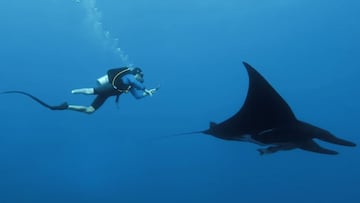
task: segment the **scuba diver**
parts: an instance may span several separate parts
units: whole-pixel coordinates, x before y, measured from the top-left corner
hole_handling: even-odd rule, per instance
[[[63,103],[57,106],[53,106],[49,105],[38,98],[26,92],[20,91],[6,91],[1,93],[5,94],[12,93],[17,93],[22,94],[28,96],[42,105],[52,110],[71,110],[85,113],[90,114],[94,112],[102,106],[107,99],[112,96],[116,96],[116,102],[118,102],[119,97],[121,94],[130,92],[136,99],[140,99],[147,96],[151,96],[160,88],[147,89],[144,84],[144,75],[141,69],[137,67],[136,68],[122,67],[108,70],[107,74],[102,77],[97,79],[99,86],[92,88],[85,88],[75,89],[71,91],[73,95],[74,94],[96,95],[96,97],[90,106],[70,105],[66,102]]]
[[[137,67],[132,69],[127,67],[123,67],[109,70],[106,75],[98,79],[99,86],[92,88],[84,88],[76,89],[72,90],[72,94],[76,94],[97,95],[97,96],[90,106],[67,105],[67,109],[77,111],[88,113],[92,113],[101,107],[108,97],[112,96],[116,96],[116,102],[121,94],[130,92],[136,99],[140,99],[146,96],[152,96],[159,88],[146,89],[144,85],[144,75],[141,69]]]

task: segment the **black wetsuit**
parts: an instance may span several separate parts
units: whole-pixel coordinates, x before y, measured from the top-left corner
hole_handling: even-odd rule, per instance
[[[97,96],[91,105],[95,109],[100,108],[104,103],[108,97],[115,96],[119,96],[123,93],[127,93],[129,91],[137,98],[143,98],[143,91],[145,87],[142,83],[138,81],[132,73],[128,69],[124,68],[119,68],[117,69],[112,69],[108,71],[109,82],[94,88],[94,92]]]

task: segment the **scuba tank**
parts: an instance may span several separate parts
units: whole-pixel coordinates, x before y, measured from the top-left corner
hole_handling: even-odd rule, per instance
[[[103,84],[109,83],[109,79],[108,74],[105,75],[97,79],[97,83],[100,85],[105,85]]]

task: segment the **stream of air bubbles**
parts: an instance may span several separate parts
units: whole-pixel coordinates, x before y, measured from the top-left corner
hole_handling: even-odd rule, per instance
[[[127,66],[132,66],[132,65],[129,60],[128,55],[124,53],[124,51],[120,48],[119,43],[119,39],[113,36],[112,35],[110,31],[108,29],[104,28],[102,21],[102,13],[96,6],[96,0],[72,0],[76,3],[84,8],[85,10],[86,15],[86,19],[91,26],[96,36],[103,45],[108,48],[118,57],[119,57],[122,63]]]

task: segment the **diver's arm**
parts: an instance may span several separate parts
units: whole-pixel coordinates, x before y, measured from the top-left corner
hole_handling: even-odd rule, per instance
[[[145,85],[137,80],[134,75],[130,74],[126,75],[122,78],[123,83],[126,85],[130,85],[132,87],[138,89],[136,90],[140,90],[144,91],[145,89]]]
[[[135,77],[134,75],[128,74],[129,75],[125,75],[122,79],[122,82],[127,85],[129,85],[131,86],[130,90],[131,94],[137,99],[140,99],[146,96],[147,96],[145,89],[146,91],[146,89],[143,83],[139,82]]]
[[[146,90],[145,85],[137,80],[134,75],[125,75],[123,78],[123,83],[127,85],[130,85],[131,87],[130,91],[133,96],[138,99],[140,99],[146,96],[152,96],[158,89],[159,88],[147,89]]]
[[[132,87],[130,90],[130,92],[136,99],[140,99],[148,95],[146,93],[144,90],[139,90],[135,88]]]

